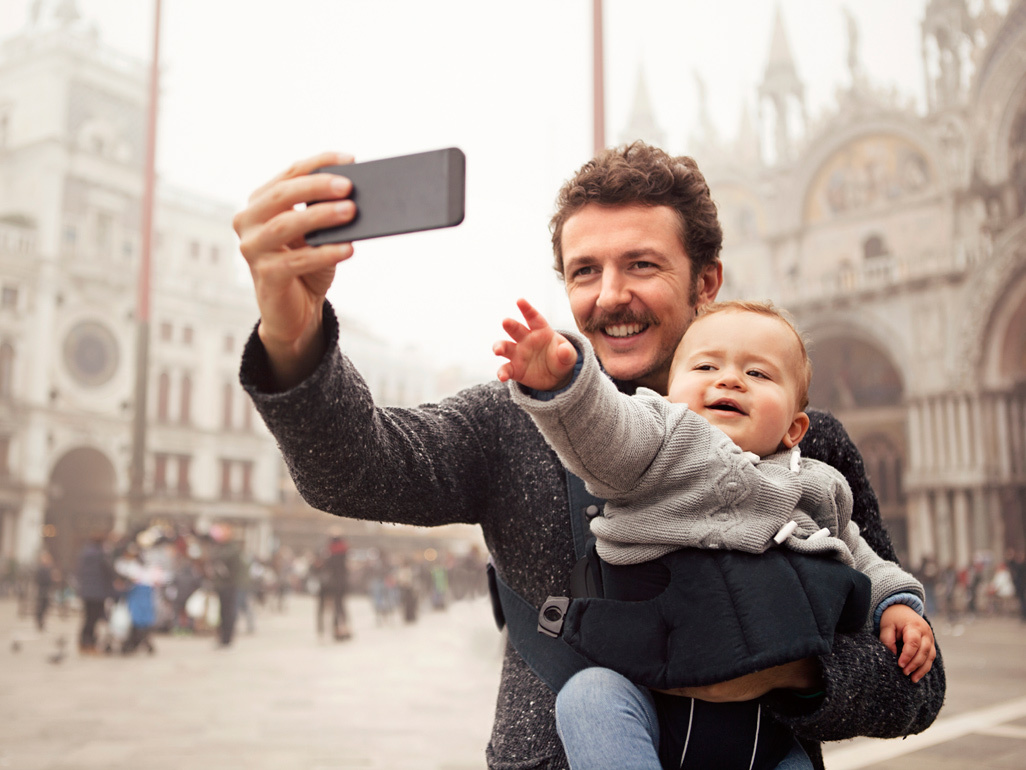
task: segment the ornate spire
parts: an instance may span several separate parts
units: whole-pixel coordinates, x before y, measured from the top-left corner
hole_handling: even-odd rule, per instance
[[[859,30],[857,22],[851,10],[846,6],[841,9],[845,17],[848,41],[847,63],[851,80],[851,88],[858,89],[863,83],[865,76],[859,57]]]
[[[722,153],[722,149],[719,144],[719,136],[709,114],[706,85],[700,74],[696,70],[693,74],[695,83],[697,106],[697,125],[693,126],[689,139],[689,152],[695,153],[708,161],[710,157]]]
[[[54,16],[63,26],[70,26],[82,18],[78,8],[76,0],[60,0],[54,11]]]
[[[621,143],[627,143],[640,139],[659,147],[664,147],[665,133],[656,123],[651,100],[641,64],[639,64],[633,104],[626,128],[621,134]]]
[[[743,106],[738,129],[736,144],[736,158],[744,164],[749,166],[761,164],[761,153],[758,129],[752,117],[750,106],[748,100],[744,100]]]
[[[925,10],[922,26],[924,69],[926,74],[928,107],[932,110],[956,105],[964,93],[967,85],[967,67],[969,63],[965,43],[972,41],[972,21],[965,0],[930,0]]]
[[[785,160],[792,156],[796,137],[792,135],[791,114],[797,111],[804,131],[807,124],[807,117],[804,96],[804,86],[798,76],[785,31],[780,3],[776,7],[769,57],[762,83],[759,88],[760,103],[769,100],[774,112],[774,145],[777,162]]]

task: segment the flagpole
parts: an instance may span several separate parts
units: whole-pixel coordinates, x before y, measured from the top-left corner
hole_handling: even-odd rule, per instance
[[[605,136],[604,63],[603,28],[603,5],[602,0],[593,0],[592,4],[593,14],[593,129],[594,153],[597,154],[606,147]]]
[[[137,330],[135,383],[129,504],[129,518],[134,525],[145,516],[145,476],[147,408],[150,330],[151,273],[155,196],[155,166],[159,84],[160,29],[161,21],[161,0],[154,0],[153,47],[149,75],[146,147],[142,209],[140,261],[137,288],[136,317]]]

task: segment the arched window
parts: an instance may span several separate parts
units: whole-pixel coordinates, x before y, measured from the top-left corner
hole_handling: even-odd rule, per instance
[[[192,383],[190,374],[184,374],[181,383],[181,393],[179,422],[183,424],[191,424],[191,399]]]
[[[168,372],[162,372],[158,378],[157,407],[157,422],[167,422],[169,419],[170,378]]]
[[[10,343],[5,342],[0,345],[0,398],[9,399],[13,396],[13,386],[14,348]]]
[[[223,417],[222,424],[224,429],[229,430],[233,428],[233,408],[234,386],[233,382],[226,382],[223,389]]]
[[[872,234],[863,241],[863,257],[867,260],[888,255],[889,251],[883,237],[877,234]]]

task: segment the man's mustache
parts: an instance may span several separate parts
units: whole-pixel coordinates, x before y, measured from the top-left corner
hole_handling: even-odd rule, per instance
[[[593,316],[586,320],[582,330],[587,333],[601,332],[610,326],[638,324],[648,326],[654,326],[659,325],[658,319],[648,313],[638,313],[628,310],[615,313],[605,314]]]

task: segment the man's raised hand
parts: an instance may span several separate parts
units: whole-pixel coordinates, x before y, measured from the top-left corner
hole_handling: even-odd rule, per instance
[[[577,356],[577,350],[567,339],[551,328],[543,316],[523,298],[516,302],[527,326],[511,318],[504,319],[502,326],[511,339],[498,341],[493,346],[494,354],[509,360],[499,368],[497,375],[500,381],[505,382],[511,379],[533,390],[559,390],[570,383]]]
[[[338,264],[353,254],[351,244],[331,244],[314,247],[306,243],[305,234],[313,230],[345,223],[352,220],[356,212],[354,203],[349,199],[351,184],[348,179],[332,174],[311,174],[318,167],[352,162],[352,157],[326,153],[296,163],[253,192],[246,208],[235,216],[233,225],[240,239],[240,249],[249,266],[261,317],[258,333],[266,349],[279,386],[284,389],[297,384],[316,368],[324,349],[321,328],[322,305]],[[316,205],[299,207],[309,201],[325,201]]]

